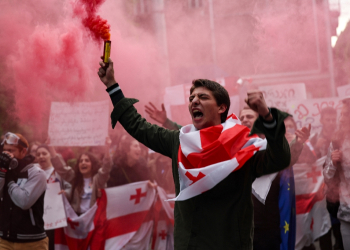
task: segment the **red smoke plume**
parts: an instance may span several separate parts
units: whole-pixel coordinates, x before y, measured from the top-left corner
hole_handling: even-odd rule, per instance
[[[97,11],[100,6],[105,0],[78,0],[75,4],[74,13],[82,19],[82,23],[91,33],[92,38],[97,42],[101,42],[101,39],[106,40],[110,40],[110,25],[106,22],[108,21],[103,19],[98,15],[96,15]]]

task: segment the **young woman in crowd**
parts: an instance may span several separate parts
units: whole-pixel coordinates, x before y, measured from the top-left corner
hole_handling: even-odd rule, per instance
[[[338,201],[339,207],[337,211],[337,216],[340,221],[340,229],[343,242],[343,246],[345,250],[350,250],[350,98],[343,100],[343,105],[341,111],[339,122],[339,129],[335,134],[331,144],[329,150],[325,163],[323,174],[327,188],[327,198],[335,202]]]
[[[36,161],[39,166],[46,174],[47,183],[52,183],[59,182],[61,190],[63,190],[67,193],[69,193],[71,188],[71,186],[68,182],[64,181],[60,175],[56,172],[52,163],[51,158],[52,156],[50,152],[54,150],[53,148],[46,145],[47,144],[41,144],[43,145],[38,145],[35,149],[35,153]],[[56,230],[47,230],[46,233],[48,235],[49,241],[49,250],[54,250],[54,231]],[[35,144],[34,143],[31,149],[32,150]],[[58,158],[58,155],[54,156]]]
[[[117,152],[114,157],[113,162],[113,167],[111,173],[111,177],[108,183],[108,187],[112,187],[127,184],[134,182],[142,181],[146,180],[150,180],[150,176],[149,171],[146,160],[141,156],[142,154],[141,150],[140,143],[128,135],[123,135],[119,143]]]
[[[64,180],[69,182],[72,186],[71,192],[65,193],[74,211],[79,215],[85,213],[88,209],[94,205],[99,194],[99,189],[105,188],[108,180],[111,167],[111,163],[109,155],[109,149],[111,142],[110,138],[106,138],[105,155],[101,163],[95,156],[88,152],[84,153],[80,155],[74,168],[67,166],[61,157],[56,157],[56,153],[52,152],[53,156],[52,161],[55,170]]]
[[[30,143],[29,150],[28,149],[28,154],[32,155],[32,156],[36,157],[36,151],[39,145],[43,144],[37,141],[33,141],[35,142]],[[37,158],[35,161],[37,162]]]
[[[67,192],[71,191],[70,190],[71,186],[68,182],[63,180],[61,176],[56,172],[51,160],[52,156],[51,153],[54,149],[53,148],[46,145],[47,144],[42,144],[37,147],[35,156],[37,160],[37,165],[38,163],[39,167],[45,171],[47,179],[47,183],[51,183],[58,182],[60,183],[61,190],[65,190]],[[59,157],[56,153],[55,157]]]

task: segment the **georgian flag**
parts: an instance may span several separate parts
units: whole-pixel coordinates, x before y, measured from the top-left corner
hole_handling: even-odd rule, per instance
[[[152,235],[153,223],[153,213],[152,209],[156,196],[156,192],[154,188],[149,187],[148,181],[144,181],[102,190],[102,196],[99,200],[98,210],[96,212],[96,216],[98,219],[93,237],[92,238],[90,246],[91,250],[107,250],[132,249],[147,250]]]
[[[85,213],[80,216],[76,214],[65,197],[64,200],[65,208],[68,222],[68,226],[55,231],[55,250],[67,250],[71,249],[82,250],[108,250],[129,249],[148,250],[149,244],[151,238],[154,221],[153,206],[156,197],[156,193],[155,189],[148,186],[148,181],[143,181],[117,187],[101,190],[102,195],[92,207]]]
[[[198,195],[212,188],[226,177],[232,172],[241,168],[245,163],[249,159],[258,151],[266,149],[267,140],[262,140],[256,135],[249,135],[250,131],[247,127],[242,125],[236,116],[233,113],[225,122],[219,125],[199,130],[192,125],[183,126],[180,130],[180,145],[178,157],[178,168],[180,183],[180,193],[174,200],[186,200]]]
[[[157,187],[157,192],[158,196],[157,196],[154,208],[154,219],[155,225],[154,225],[152,242],[151,247],[152,250],[169,250],[174,249],[174,240],[173,236],[174,222],[174,211],[173,202],[167,202],[167,195],[164,189],[158,186]]]
[[[99,205],[96,203],[87,211],[79,217],[74,211],[66,197],[63,194],[63,198],[67,220],[67,227],[61,228],[55,230],[55,250],[70,250],[68,249],[84,250],[89,249],[90,242],[95,228],[96,220],[95,214]]]
[[[330,217],[326,205],[326,199],[324,193],[324,178],[322,173],[323,169],[323,165],[326,156],[319,159],[313,164],[296,164],[293,166],[295,182],[296,204],[296,239],[295,250],[301,250],[304,246],[308,246],[321,236],[327,233],[331,227]]]

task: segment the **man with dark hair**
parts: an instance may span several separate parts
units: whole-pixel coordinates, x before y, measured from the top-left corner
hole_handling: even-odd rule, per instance
[[[213,95],[216,102],[217,106],[222,106],[223,104],[226,108],[225,111],[221,113],[221,123],[225,122],[227,117],[228,111],[230,107],[230,99],[227,90],[217,83],[216,82],[205,79],[197,79],[192,81],[192,86],[190,90],[190,94],[192,94],[194,90],[200,87],[203,87],[211,91],[212,95]],[[190,96],[190,103],[193,98],[195,98]]]
[[[206,80],[195,80],[191,92],[188,108],[192,118],[192,124],[182,127],[180,131],[172,131],[149,123],[139,115],[133,105],[138,100],[125,98],[114,78],[113,63],[110,59],[107,71],[103,68],[105,64],[100,62],[101,67],[98,74],[105,85],[113,103],[114,109],[111,115],[113,128],[118,120],[129,134],[154,151],[172,158],[172,167],[176,193],[174,242],[176,250],[187,249],[252,249],[253,217],[253,207],[251,199],[252,183],[257,177],[279,171],[287,167],[290,162],[290,155],[288,143],[284,137],[284,120],[288,115],[274,108],[268,108],[260,91],[249,92],[246,102],[259,116],[252,130],[252,134],[261,133],[265,134],[268,144],[265,151],[266,142],[255,136],[251,136],[248,128],[239,124],[236,117],[224,117],[230,104],[227,92],[218,83]],[[212,92],[216,91],[226,96],[217,100]]]
[[[294,182],[294,177],[291,169],[285,169],[277,174],[272,174],[268,193],[264,201],[254,190],[252,197],[254,208],[254,232],[253,249],[257,250],[261,249],[278,250],[283,246],[284,248],[288,245],[294,248],[295,244],[295,222],[295,214],[290,216],[285,211],[285,206],[292,206],[291,210],[295,210],[295,206],[289,204],[288,201],[292,203],[295,199]],[[285,121],[286,132],[285,137],[289,143],[291,154],[291,159],[290,168],[296,163],[303,148],[303,144],[308,138],[310,134],[310,129],[304,128],[297,130],[295,121],[289,116]],[[150,102],[151,107],[146,106],[146,112],[154,119],[162,124],[166,128],[174,130],[179,130],[182,126],[168,119],[162,103],[162,110],[159,110]],[[240,112],[239,117],[243,125],[251,129],[255,121],[260,115],[246,105]],[[287,220],[290,226],[288,236],[283,232],[283,241],[282,241],[280,225],[281,216],[284,218],[283,222]],[[284,185],[287,181],[291,195],[289,200],[285,197],[280,202],[280,197],[283,195],[280,190]],[[280,206],[284,213],[280,215]],[[298,138],[295,138],[295,134],[298,134]],[[260,137],[265,136],[260,134]],[[269,184],[265,183],[266,187]]]
[[[19,134],[14,134],[9,132],[5,135],[1,145],[2,148],[0,156],[0,246],[0,250],[5,249],[48,250],[48,240],[44,228],[43,214],[44,210],[44,197],[46,189],[46,176],[43,170],[33,164],[34,158],[31,154],[26,156],[29,144],[25,138]]]

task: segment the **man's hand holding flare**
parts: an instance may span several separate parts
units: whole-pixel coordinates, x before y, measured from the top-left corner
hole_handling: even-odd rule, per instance
[[[115,78],[114,77],[113,61],[109,58],[109,65],[106,71],[103,67],[105,67],[105,63],[102,61],[99,62],[100,67],[98,73],[98,75],[100,79],[105,85],[108,88],[115,84],[116,82]],[[102,56],[101,59],[103,59]]]

